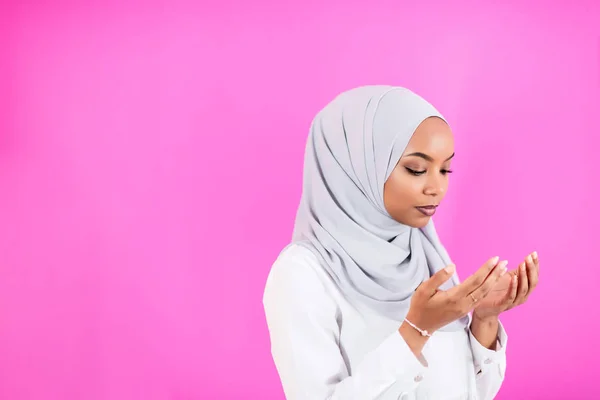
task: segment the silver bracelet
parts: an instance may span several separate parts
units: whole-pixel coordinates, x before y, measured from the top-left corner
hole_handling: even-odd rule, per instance
[[[431,335],[427,330],[423,330],[419,328],[407,319],[405,317],[404,321],[406,322],[412,327],[419,332],[422,336],[431,337]]]

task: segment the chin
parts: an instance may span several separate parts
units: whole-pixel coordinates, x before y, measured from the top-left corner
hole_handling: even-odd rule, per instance
[[[395,214],[397,215],[392,215],[392,218],[401,224],[414,228],[422,228],[426,226],[430,222],[431,218],[430,216],[426,216],[418,212],[419,215],[401,215]]]
[[[425,218],[421,218],[414,220],[405,222],[405,225],[407,225],[414,228],[424,228],[429,222],[431,218],[432,217],[423,217]]]

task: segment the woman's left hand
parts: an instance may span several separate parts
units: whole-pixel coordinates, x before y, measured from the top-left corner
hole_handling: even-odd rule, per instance
[[[483,320],[491,318],[496,318],[503,312],[525,303],[532,292],[538,284],[539,270],[539,261],[537,252],[533,252],[525,258],[516,270],[510,271],[504,275],[496,285],[496,287],[483,299],[476,306],[473,312],[474,317]]]

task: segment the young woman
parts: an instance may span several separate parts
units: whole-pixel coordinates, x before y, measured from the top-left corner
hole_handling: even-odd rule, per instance
[[[296,219],[292,243],[283,250],[270,271],[263,299],[271,340],[272,354],[287,398],[292,400],[449,399],[493,399],[500,387],[505,373],[507,336],[499,320],[501,313],[525,301],[538,282],[539,261],[534,251],[516,269],[507,273],[507,262],[493,256],[477,272],[460,283],[450,259],[437,235],[431,218],[446,194],[454,146],[451,130],[439,112],[421,97],[403,87],[365,86],[342,93],[317,114],[312,124],[306,148],[302,197]]]

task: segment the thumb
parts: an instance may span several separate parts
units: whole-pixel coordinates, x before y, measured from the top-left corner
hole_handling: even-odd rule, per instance
[[[426,290],[433,292],[438,289],[438,288],[452,277],[456,269],[455,264],[449,264],[448,266],[435,273],[431,278],[424,282],[423,286],[424,286]]]

